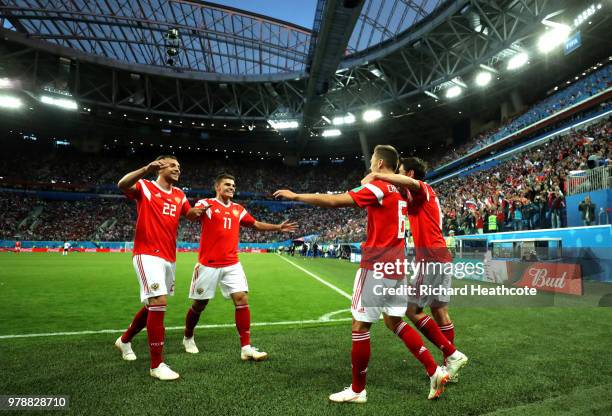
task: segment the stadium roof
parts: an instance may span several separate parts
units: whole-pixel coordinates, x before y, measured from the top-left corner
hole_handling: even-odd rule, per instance
[[[141,64],[168,68],[167,50],[172,46],[167,38],[168,30],[177,29],[179,34],[178,47],[180,51],[173,59],[172,69],[236,75],[256,75],[278,73],[300,73],[305,72],[312,33],[310,29],[255,13],[207,2],[191,0],[150,0],[128,1],[93,0],[56,1],[34,0],[5,0],[0,5],[2,15],[8,17],[5,26],[36,39],[40,39],[62,46],[132,64]],[[366,0],[347,47],[346,54],[362,51],[397,36],[425,17],[441,4],[443,0]],[[320,8],[326,1],[319,1]]]
[[[69,95],[79,106],[85,127],[98,132],[92,121],[112,127],[131,122],[151,135],[160,131],[166,136],[191,135],[207,142],[274,145],[283,153],[316,154],[321,148],[340,154],[346,149],[358,147],[363,132],[371,143],[379,139],[403,141],[410,131],[409,146],[426,148],[445,143],[451,136],[451,127],[472,114],[487,120],[499,117],[492,113],[520,84],[526,102],[532,101],[573,70],[591,64],[607,51],[610,11],[606,8],[580,29],[583,46],[565,57],[562,47],[547,55],[537,52],[537,40],[544,30],[543,19],[567,23],[584,11],[584,0],[567,0],[561,4],[547,0],[449,0],[445,1],[371,0],[354,1],[355,7],[345,7],[349,0],[318,0],[312,28],[306,28],[255,13],[209,3],[181,0],[163,1],[1,0],[0,5],[0,76],[12,82],[34,115],[38,109],[49,111],[48,106],[40,103],[42,93]],[[175,67],[167,67],[165,34],[179,22],[182,48],[191,41],[193,51],[180,50]],[[353,124],[340,126],[342,135],[332,138],[322,136],[334,118],[350,114],[355,118]],[[520,70],[506,70],[507,59],[522,51],[529,52],[529,64]],[[473,84],[474,76],[483,68],[496,74],[488,89]],[[383,115],[379,122],[369,123],[362,119],[364,110],[379,109]],[[465,89],[460,98],[446,99],[445,90],[458,82]],[[291,130],[276,130],[270,127],[280,121],[291,121],[299,126]],[[156,63],[132,61],[140,54]],[[181,68],[198,63],[203,69]],[[86,47],[97,48],[98,54],[88,53]]]

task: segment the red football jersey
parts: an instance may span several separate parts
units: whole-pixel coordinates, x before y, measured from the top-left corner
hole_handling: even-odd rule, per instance
[[[201,234],[199,252],[199,263],[204,266],[216,268],[226,267],[238,263],[238,249],[240,225],[251,226],[257,221],[249,214],[245,208],[238,204],[231,201],[227,204],[215,198],[197,200],[195,208],[210,207],[200,216],[201,226]]]
[[[407,203],[394,185],[380,180],[376,180],[348,192],[359,207],[367,209],[368,216],[366,241],[362,245],[362,256],[360,267],[366,269],[374,269],[374,263],[381,262],[393,262],[398,259],[403,261],[404,257],[406,214]]]
[[[169,191],[164,190],[154,181],[142,179],[137,182],[134,192],[126,192],[128,198],[137,200],[137,218],[134,242],[133,255],[142,254],[156,256],[171,262],[176,262],[176,239],[180,216],[186,215],[191,207],[185,195],[181,189],[174,187]]]
[[[449,262],[453,259],[446,245],[442,232],[442,224],[443,218],[439,201],[434,191],[431,186],[419,180],[420,186],[420,191],[407,191],[408,207],[408,216],[410,228],[413,238],[417,260],[425,260],[439,262]]]

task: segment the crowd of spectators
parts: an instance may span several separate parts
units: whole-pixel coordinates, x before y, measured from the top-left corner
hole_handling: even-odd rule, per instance
[[[213,178],[221,172],[228,172],[236,176],[237,195],[258,194],[258,197],[271,197],[271,192],[281,188],[290,188],[298,192],[312,191],[331,192],[345,191],[355,186],[363,175],[365,169],[362,160],[353,160],[342,163],[322,163],[318,165],[305,164],[294,167],[284,165],[280,159],[267,160],[239,157],[228,159],[216,156],[193,154],[178,155],[182,170],[179,184],[182,189],[213,192]],[[29,153],[21,154],[6,154],[0,157],[0,185],[30,189],[42,189],[88,191],[103,193],[118,193],[115,183],[126,173],[146,165],[158,155],[134,155],[128,158],[110,153],[103,153],[88,155],[69,148],[35,158],[30,157]]]
[[[76,241],[80,240],[107,241],[123,241],[132,239],[135,213],[129,202],[122,198],[102,198],[64,201],[58,200],[48,200],[34,196],[24,196],[13,193],[0,192],[0,205],[4,214],[0,222],[0,239],[14,239],[43,241]]]
[[[565,223],[565,210],[566,178],[570,171],[590,169],[609,162],[612,158],[612,122],[608,119],[592,125],[584,130],[573,131],[564,136],[557,136],[545,144],[527,150],[512,157],[489,169],[452,178],[434,186],[440,198],[444,216],[443,229],[446,234],[453,230],[457,234],[471,234],[495,231],[552,228],[564,227]]]
[[[433,168],[441,166],[502,139],[526,127],[580,102],[612,86],[612,65],[606,65],[551,95],[531,107],[525,112],[507,121],[499,127],[479,134],[467,142],[441,157],[432,164]]]
[[[13,238],[22,223],[28,216],[32,209],[33,201],[36,201],[36,198],[10,193],[0,193],[0,211],[2,214],[0,217],[0,239],[6,239]]]
[[[610,161],[612,157],[612,122],[608,119],[563,136],[557,136],[545,144],[530,148],[488,169],[446,180],[434,186],[439,196],[443,212],[443,230],[446,235],[452,231],[457,235],[496,231],[563,227],[565,223],[566,177],[570,171],[589,169]],[[3,214],[0,220],[0,239],[15,238],[26,240],[65,240],[128,241],[132,240],[136,215],[134,203],[120,196],[70,201],[48,200],[31,195],[1,192],[0,204]],[[241,242],[274,242],[310,234],[319,234],[322,241],[337,242],[363,241],[365,234],[365,212],[356,208],[336,210],[325,210],[299,205],[283,210],[273,209],[263,201],[238,199],[258,221],[279,223],[286,219],[299,222],[298,232],[293,235],[243,228]],[[287,168],[285,173],[262,170],[251,175],[243,175],[248,187],[258,190],[288,187],[301,191],[314,192],[328,187],[344,191],[360,180],[361,172],[353,167],[338,168],[340,175],[319,167],[309,167],[305,173],[299,168]],[[199,224],[183,220],[178,240],[196,243],[199,239]],[[198,197],[190,197],[193,204]]]
[[[33,196],[23,196],[14,193],[0,192],[0,207],[5,214],[0,221],[0,239],[12,239],[42,241],[131,241],[133,237],[136,214],[135,203],[124,198],[102,198],[66,201],[47,200]],[[246,201],[236,201],[243,204],[258,221],[274,223],[290,220],[298,223],[298,231],[293,234],[274,232],[262,232],[251,228],[243,227],[241,233],[241,242],[256,243],[283,241],[309,234],[320,234],[328,241],[361,241],[365,236],[365,212],[355,208],[348,208],[337,210],[326,210],[298,205],[279,212],[275,212],[260,204],[250,203]],[[186,242],[198,242],[200,235],[200,223],[182,219],[179,231],[179,240]]]
[[[250,204],[246,201],[245,205],[250,214],[258,221],[276,224],[289,220],[298,224],[297,232],[291,234],[276,232],[264,232],[245,227],[241,228],[240,238],[242,242],[257,243],[284,241],[306,235],[319,234],[324,241],[341,242],[347,242],[362,241],[365,237],[365,212],[357,208],[329,209],[319,209],[301,205],[288,208],[279,212],[273,212],[264,205],[256,204]],[[179,232],[182,241],[191,242],[198,242],[200,237],[200,223],[184,221]]]

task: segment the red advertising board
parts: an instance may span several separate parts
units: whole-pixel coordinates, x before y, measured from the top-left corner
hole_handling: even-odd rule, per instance
[[[580,265],[576,264],[554,263],[534,263],[524,270],[521,280],[515,283],[515,286],[522,287],[530,287],[545,291],[575,295],[582,295],[583,291],[582,278]]]

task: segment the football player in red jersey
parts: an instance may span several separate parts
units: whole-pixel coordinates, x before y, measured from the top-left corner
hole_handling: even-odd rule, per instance
[[[151,360],[150,375],[161,380],[174,380],[180,376],[163,362],[162,355],[165,335],[164,318],[167,302],[166,295],[173,295],[175,278],[176,240],[180,216],[184,215],[194,221],[202,211],[192,209],[182,190],[173,186],[178,181],[180,174],[180,165],[175,156],[161,156],[146,166],[127,174],[118,182],[118,186],[127,197],[136,201],[138,212],[135,233],[133,255],[133,264],[140,287],[140,298],[144,306],[138,311],[126,332],[116,340],[115,345],[122,353],[122,359],[130,361],[135,360],[136,356],[131,347],[131,339],[146,326]],[[143,178],[151,174],[158,174],[155,182]]]
[[[194,340],[194,330],[205,307],[214,296],[218,284],[225,298],[231,298],[235,306],[235,321],[241,344],[241,359],[245,361],[250,360],[259,361],[267,359],[267,353],[256,349],[250,344],[250,313],[247,294],[249,289],[244,271],[238,259],[238,247],[240,226],[246,226],[261,231],[293,232],[298,227],[296,223],[285,221],[279,224],[271,224],[255,220],[244,207],[232,201],[236,189],[235,178],[230,174],[224,173],[217,176],[215,182],[216,198],[202,199],[197,202],[194,209],[204,210],[200,216],[201,226],[201,234],[198,261],[194,269],[189,295],[194,302],[187,312],[183,344],[187,353],[199,353]]]
[[[457,382],[458,372],[468,361],[467,357],[454,347],[454,326],[447,311],[450,295],[445,293],[433,294],[431,290],[426,294],[419,293],[421,286],[438,289],[450,289],[452,275],[444,271],[452,268],[452,258],[442,233],[442,212],[438,198],[430,185],[424,182],[427,166],[425,162],[415,156],[401,159],[399,174],[370,173],[362,182],[367,183],[371,181],[383,180],[406,189],[408,204],[407,212],[415,249],[415,264],[420,264],[419,272],[414,281],[415,294],[409,296],[407,316],[428,339],[442,351],[451,382]],[[434,319],[423,312],[425,306],[429,306]]]
[[[382,284],[384,288],[399,289],[407,286],[405,276],[387,275],[381,279],[375,274],[376,264],[392,263],[404,260],[406,202],[395,186],[382,180],[376,180],[343,194],[296,194],[288,190],[280,190],[275,192],[274,196],[327,208],[352,207],[357,206],[367,210],[368,217],[366,242],[362,244],[362,256],[360,267],[355,277],[351,309],[353,317],[352,328],[352,385],[341,392],[330,395],[329,399],[334,402],[366,403],[367,399],[365,387],[366,381],[366,373],[370,356],[370,328],[382,313],[386,326],[400,337],[410,351],[424,366],[430,379],[430,388],[429,399],[437,398],[444,390],[444,386],[448,379],[447,371],[437,365],[418,334],[402,318],[406,312],[405,295],[394,299],[384,296],[376,297],[376,284]],[[370,164],[372,172],[392,174],[396,171],[400,156],[393,146],[381,145],[375,147]]]

